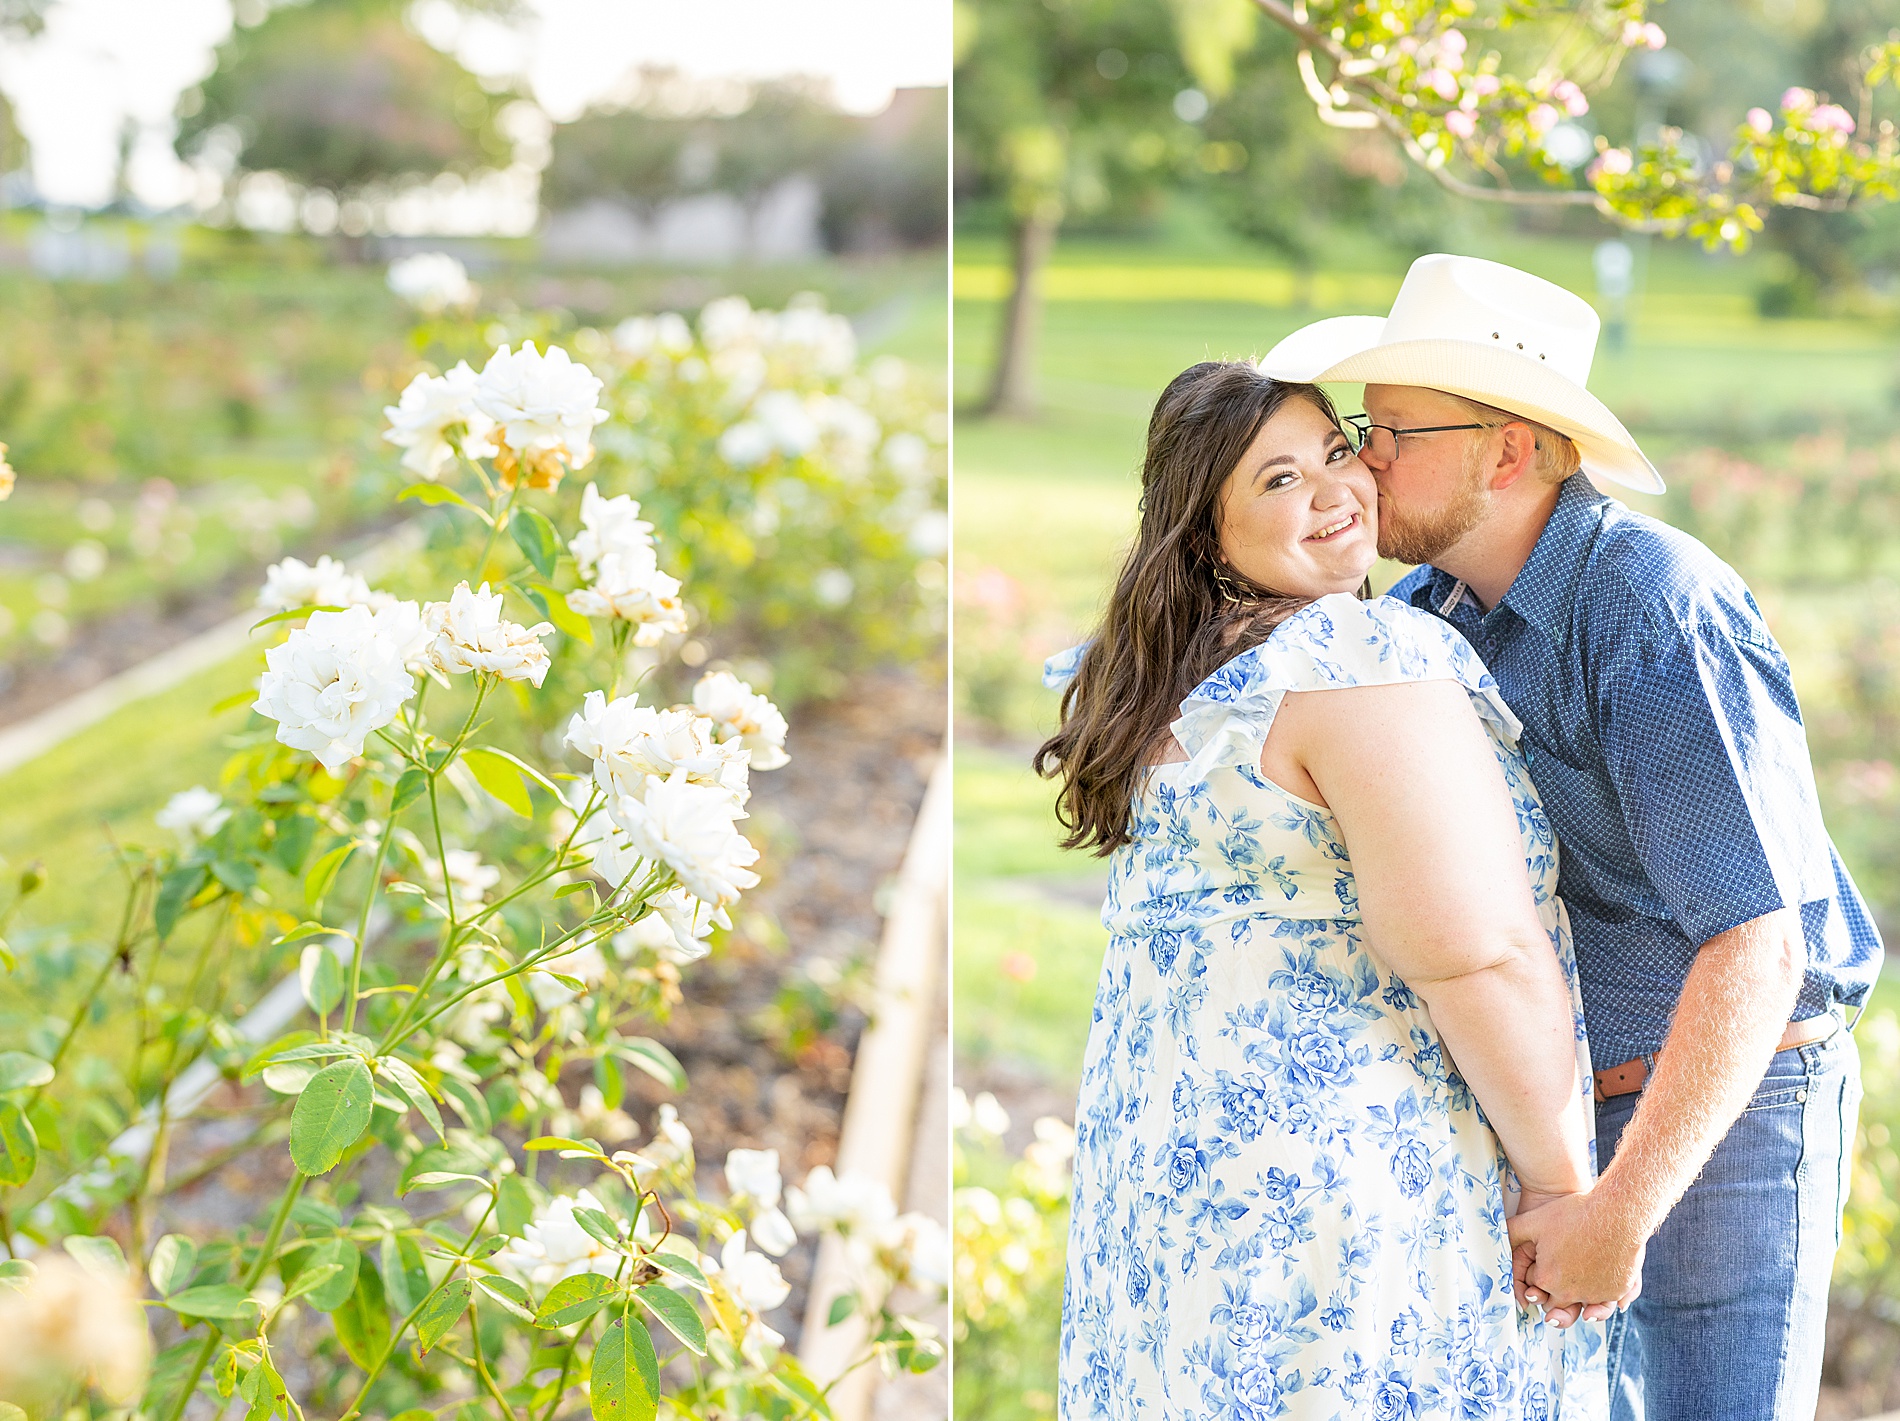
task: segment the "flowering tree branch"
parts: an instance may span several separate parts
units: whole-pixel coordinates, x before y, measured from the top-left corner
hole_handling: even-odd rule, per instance
[[[1627,51],[1663,49],[1667,36],[1646,17],[1646,0],[1515,0],[1480,16],[1474,6],[1401,0],[1251,0],[1260,13],[1299,39],[1298,71],[1320,121],[1332,127],[1383,130],[1441,186],[1463,198],[1519,205],[1592,207],[1619,225],[1741,250],[1775,207],[1834,212],[1900,197],[1900,146],[1893,123],[1873,120],[1873,94],[1900,79],[1900,40],[1874,46],[1863,53],[1857,83],[1859,117],[1804,88],[1783,93],[1776,114],[1757,106],[1738,128],[1725,159],[1706,164],[1680,131],[1663,127],[1653,140],[1616,148],[1600,137],[1581,183],[1548,150],[1548,138],[1559,123],[1588,113],[1588,93],[1610,81]],[[1556,37],[1543,61],[1526,77],[1508,72],[1499,50],[1475,50],[1465,29],[1496,32],[1541,22],[1556,27]],[[1516,186],[1508,163],[1517,165],[1542,186]],[[1454,171],[1459,165],[1488,179],[1482,182]]]

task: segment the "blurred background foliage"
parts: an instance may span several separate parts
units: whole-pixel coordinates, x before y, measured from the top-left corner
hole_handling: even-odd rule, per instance
[[[1049,1416],[1060,1289],[1063,1198],[1010,1180],[1038,1115],[1069,1119],[1101,953],[1104,864],[1057,851],[1050,789],[1026,768],[1056,709],[1036,677],[1042,658],[1088,634],[1134,523],[1143,432],[1152,400],[1170,377],[1198,359],[1259,355],[1290,330],[1324,316],[1385,310],[1411,258],[1434,249],[1482,255],[1535,271],[1594,300],[1606,323],[1590,381],[1665,472],[1665,496],[1617,495],[1691,532],[1743,572],[1792,662],[1829,827],[1892,943],[1900,924],[1900,207],[1836,214],[1778,211],[1744,257],[1617,231],[1588,210],[1503,209],[1453,198],[1379,134],[1320,125],[1281,30],[1261,23],[1224,82],[1193,62],[1192,20],[1213,8],[1162,0],[1050,0],[1023,6],[964,0],[955,136],[957,486],[954,583],[958,777],[956,1020],[959,1082],[974,1096],[989,1090],[1013,1123],[970,1144],[964,1168],[981,1195],[959,1213],[958,1228],[1018,1251],[1004,1307],[972,1293],[958,1320],[959,1415],[970,1418]],[[1668,0],[1649,11],[1670,37],[1666,49],[1632,55],[1576,124],[1618,146],[1675,125],[1718,157],[1743,113],[1799,83],[1850,105],[1851,62],[1900,24],[1900,5],[1878,0]],[[1884,977],[1857,1032],[1869,1085],[1830,1326],[1822,1417],[1866,1416],[1900,1404],[1900,1114],[1900,990]],[[999,400],[1009,302],[1036,214],[1041,213],[1040,306],[1007,399]],[[1633,275],[1627,297],[1598,288],[1598,247],[1612,239],[1627,248]],[[1046,184],[1023,183],[1025,145],[1041,142]],[[1374,585],[1389,585],[1403,569],[1381,565]]]

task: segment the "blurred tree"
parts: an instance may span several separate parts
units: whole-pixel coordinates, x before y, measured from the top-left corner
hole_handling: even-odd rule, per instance
[[[1011,252],[1012,275],[986,412],[1026,416],[1035,406],[1031,379],[1038,314],[1038,276],[1064,219],[1134,205],[1178,181],[1201,146],[1193,123],[1205,113],[1209,94],[1193,86],[1173,11],[1164,0],[956,0],[956,161],[964,185],[995,197],[1003,209]],[[1237,0],[1177,0],[1197,43],[1188,51],[1213,62],[1203,84],[1216,80],[1253,24],[1232,22]]]
[[[1118,6],[1100,0],[958,0],[958,163],[1006,208],[1014,268],[988,410],[1027,413],[1037,274],[1058,226],[1088,193],[1105,194],[1127,129],[1154,121],[1163,94],[1117,83],[1129,70],[1129,31],[1148,42],[1172,19],[1174,69],[1191,73],[1198,86],[1175,96],[1174,115],[1190,125],[1208,116],[1210,141],[1189,146],[1203,170],[1254,174],[1217,188],[1216,202],[1241,229],[1281,247],[1298,265],[1311,250],[1312,216],[1324,211],[1328,185],[1283,120],[1293,75],[1323,126],[1385,136],[1416,169],[1456,196],[1517,205],[1590,208],[1626,227],[1743,249],[1777,208],[1792,214],[1779,241],[1813,281],[1837,280],[1844,240],[1822,215],[1862,210],[1900,198],[1900,130],[1882,113],[1888,87],[1900,85],[1900,0],[1808,0],[1804,48],[1789,43],[1787,4],[1763,13],[1762,44],[1792,53],[1803,71],[1839,81],[1842,104],[1797,83],[1740,111],[1731,87],[1724,96],[1727,139],[1700,138],[1673,122],[1694,69],[1671,51],[1642,0],[1138,0]],[[1622,101],[1635,132],[1619,147],[1579,123],[1633,51],[1638,60]],[[1242,10],[1264,16],[1278,29],[1281,82],[1234,83],[1258,38]],[[1734,5],[1690,2],[1716,53],[1735,58]],[[1192,165],[1155,163],[1153,181],[1191,174]],[[1742,68],[1761,76],[1776,68],[1757,53]],[[1282,211],[1259,199],[1277,187]],[[1308,198],[1287,202],[1288,180]]]
[[[272,7],[259,23],[238,27],[219,52],[216,71],[186,103],[177,143],[182,154],[191,152],[211,130],[227,126],[239,137],[237,162],[240,172],[275,170],[306,186],[344,196],[389,179],[506,164],[512,147],[496,123],[506,97],[491,94],[452,58],[431,46],[404,23],[402,0],[288,0]]]
[[[899,89],[885,113],[854,120],[848,140],[825,157],[820,178],[824,199],[823,223],[827,244],[834,250],[940,245],[948,238],[947,156],[949,136],[949,91],[945,88]]]
[[[699,122],[632,111],[592,112],[557,128],[552,141],[552,158],[542,177],[542,200],[549,208],[573,207],[596,197],[622,202],[649,219],[662,203],[690,188],[683,160]]]

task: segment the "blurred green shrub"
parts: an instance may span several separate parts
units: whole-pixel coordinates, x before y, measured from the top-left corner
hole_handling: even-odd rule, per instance
[[[994,1097],[984,1092],[972,1103],[957,1089],[952,1098],[955,1150],[953,1318],[956,1414],[960,1421],[1007,1421],[1056,1415],[1056,1361],[1072,1177],[1074,1130],[1060,1120],[1046,1116],[1035,1123],[1035,1137],[1018,1160],[1008,1160],[1001,1145],[1010,1120]]]

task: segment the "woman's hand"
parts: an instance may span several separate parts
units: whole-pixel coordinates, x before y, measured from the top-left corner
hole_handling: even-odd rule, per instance
[[[1534,1250],[1527,1244],[1519,1244],[1513,1251],[1513,1286],[1520,1305],[1543,1307],[1547,1324],[1563,1330],[1579,1320],[1604,1321],[1632,1303],[1641,1291],[1641,1251],[1637,1258],[1635,1286],[1625,1295],[1612,1301],[1551,1306],[1548,1293],[1527,1281],[1535,1257]],[[1528,1189],[1521,1192],[1517,1216],[1522,1216],[1540,1207],[1587,1191],[1542,1192]]]

